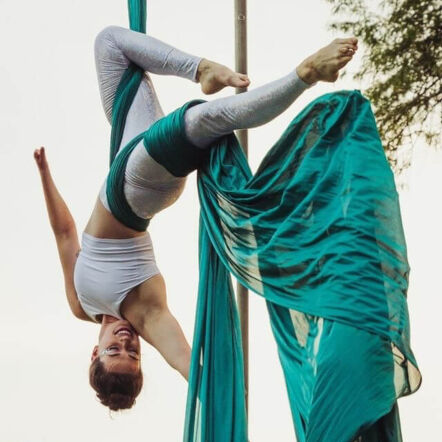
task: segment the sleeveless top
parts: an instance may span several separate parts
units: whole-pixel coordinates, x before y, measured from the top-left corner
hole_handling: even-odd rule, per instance
[[[152,243],[149,233],[146,231],[145,235],[133,238],[121,239],[109,239],[97,238],[84,232],[82,236],[82,247],[77,260],[74,271],[74,284],[79,301],[86,314],[96,322],[96,315],[105,314],[118,318],[122,318],[120,311],[120,305],[131,290],[142,283],[160,272],[156,264]]]

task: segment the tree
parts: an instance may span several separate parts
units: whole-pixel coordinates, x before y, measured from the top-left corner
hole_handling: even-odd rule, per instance
[[[399,161],[403,146],[412,144],[417,137],[423,137],[429,145],[436,146],[440,139],[442,112],[442,2],[432,0],[385,0],[377,2],[366,0],[325,0],[332,4],[332,13],[338,15],[340,20],[332,23],[329,28],[354,35],[365,45],[361,71],[352,77],[357,80],[368,80],[369,87],[363,92],[372,102],[380,134],[383,141],[387,156],[394,169],[400,170],[407,166]],[[370,11],[368,3],[373,7]]]

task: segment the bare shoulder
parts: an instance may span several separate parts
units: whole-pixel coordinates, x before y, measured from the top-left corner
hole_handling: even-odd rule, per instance
[[[120,310],[124,317],[135,326],[135,323],[140,323],[144,321],[148,318],[166,309],[167,309],[167,298],[165,280],[161,274],[156,274],[129,292],[121,305]]]

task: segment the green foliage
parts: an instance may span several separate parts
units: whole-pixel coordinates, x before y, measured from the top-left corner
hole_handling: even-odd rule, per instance
[[[378,2],[371,0],[325,0],[332,4],[332,12],[342,19],[331,24],[329,28],[357,36],[363,47],[362,69],[353,78],[357,80],[368,80],[369,87],[363,92],[372,102],[381,136],[390,162],[397,170],[405,166],[399,162],[401,148],[414,142],[417,137],[423,137],[429,145],[436,146],[440,140],[442,97],[442,2],[438,0],[386,0]]]

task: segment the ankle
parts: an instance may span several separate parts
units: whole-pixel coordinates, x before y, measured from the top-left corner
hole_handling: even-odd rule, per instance
[[[318,81],[319,80],[317,71],[314,67],[312,62],[308,59],[304,61],[296,68],[296,71],[300,79],[306,83],[310,84],[310,85]]]
[[[197,71],[196,78],[196,82],[199,83],[202,75],[209,69],[210,69],[210,63],[208,59],[202,58],[198,66]]]

